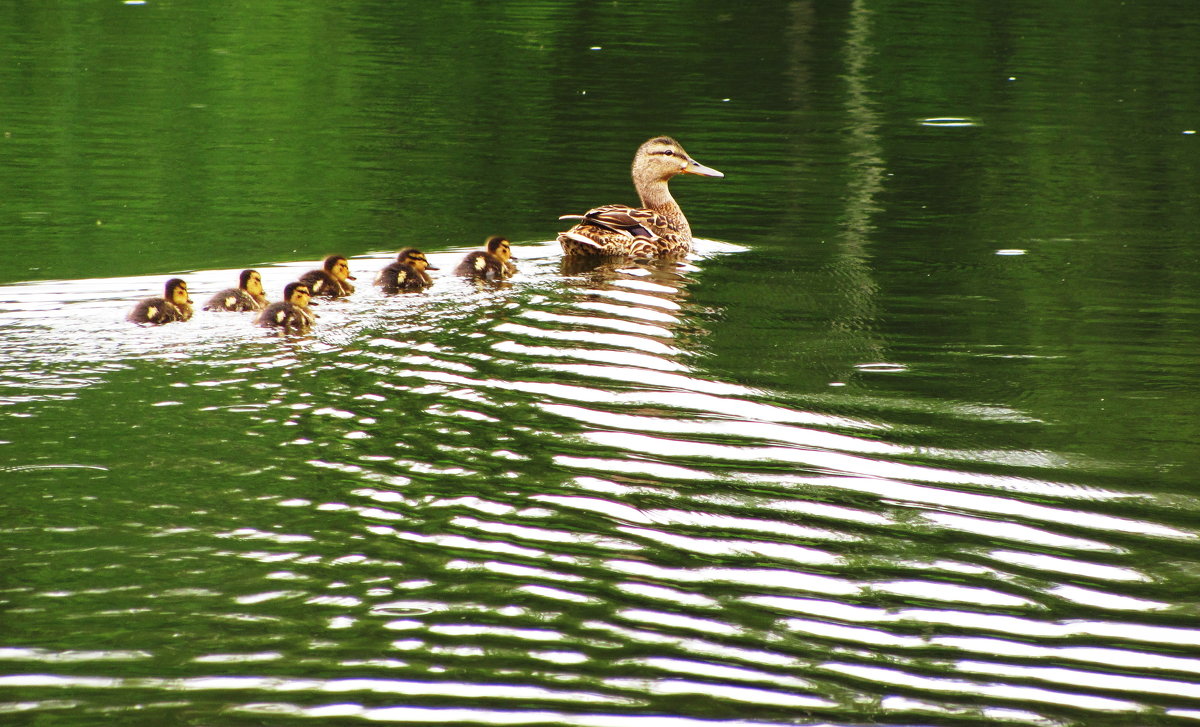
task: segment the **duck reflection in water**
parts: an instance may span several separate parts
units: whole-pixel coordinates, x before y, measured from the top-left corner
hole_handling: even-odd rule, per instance
[[[669,338],[673,336],[672,330],[681,324],[677,312],[685,306],[689,294],[687,288],[694,280],[688,273],[697,269],[685,262],[670,259],[634,260],[624,256],[584,257],[565,256],[560,262],[560,270],[564,276],[574,280],[578,289],[576,306],[594,310],[598,306],[602,307],[606,315],[618,316],[643,325],[655,325],[664,329],[659,335]]]

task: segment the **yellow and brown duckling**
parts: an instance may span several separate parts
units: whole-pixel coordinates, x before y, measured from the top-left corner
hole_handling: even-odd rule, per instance
[[[313,297],[324,297],[335,298],[348,296],[355,291],[355,286],[348,281],[357,279],[350,274],[347,258],[339,255],[331,255],[325,258],[322,269],[309,271],[300,277],[299,281],[307,284]]]
[[[424,253],[416,248],[408,247],[399,251],[396,261],[382,269],[375,281],[375,285],[381,287],[382,291],[389,294],[422,290],[432,284],[432,278],[427,274],[426,270],[438,270],[438,268],[430,265]]]
[[[213,311],[260,311],[267,307],[268,301],[264,293],[260,272],[250,269],[241,271],[239,278],[239,286],[221,291],[212,296],[204,306],[204,310]]]
[[[270,305],[264,309],[256,321],[258,326],[273,328],[280,328],[289,333],[306,333],[315,321],[315,315],[309,307],[311,295],[309,285],[299,280],[284,287],[284,300]]]
[[[179,278],[172,278],[164,285],[164,296],[144,299],[136,305],[126,318],[135,323],[157,325],[177,321],[187,321],[193,316],[193,309],[186,282]]]
[[[491,281],[498,281],[506,279],[516,272],[509,241],[501,236],[491,236],[485,242],[485,250],[471,252],[463,260],[454,271],[456,275]]]
[[[560,233],[557,238],[567,256],[605,256],[668,257],[684,255],[690,251],[692,238],[690,226],[680,207],[670,194],[668,183],[672,177],[682,174],[692,174],[709,177],[724,177],[721,172],[698,163],[687,154],[679,143],[670,137],[660,136],[646,141],[637,150],[632,166],[632,178],[642,204],[641,209],[618,204],[606,205],[592,209],[582,215],[563,215],[559,219],[580,220],[571,230]]]

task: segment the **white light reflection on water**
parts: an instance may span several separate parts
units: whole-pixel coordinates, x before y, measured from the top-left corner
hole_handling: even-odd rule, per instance
[[[891,610],[859,606],[816,599],[781,596],[754,595],[742,597],[744,601],[774,610],[814,615],[837,621],[868,623],[925,624],[996,632],[1034,639],[1062,639],[1081,636],[1108,638],[1121,642],[1133,641],[1164,646],[1200,646],[1200,629],[1192,629],[1142,624],[1132,622],[1083,620],[1045,621],[993,613],[913,608]]]
[[[620,530],[634,537],[646,539],[690,553],[713,556],[759,557],[814,566],[825,565],[840,565],[844,563],[844,558],[817,550],[793,544],[754,540],[739,540],[727,538],[706,538],[692,537],[649,529],[622,527]]]
[[[223,691],[343,693],[356,692],[410,696],[453,696],[479,700],[493,699],[558,701],[585,704],[634,704],[635,700],[596,693],[559,690],[514,684],[501,684],[441,682],[422,682],[380,679],[297,679],[278,677],[232,676],[195,677],[178,679],[149,678],[85,677],[43,674],[0,675],[0,687],[74,687],[90,689],[121,689],[138,688],[172,692]]]
[[[691,718],[659,715],[617,714],[584,714],[535,710],[512,711],[479,709],[448,708],[396,707],[370,708],[355,704],[339,704],[316,707],[306,707],[283,703],[257,703],[234,707],[231,711],[266,716],[292,716],[314,718],[355,717],[375,722],[392,722],[426,724],[455,724],[460,723],[494,725],[550,724],[577,727],[676,727],[773,727],[781,722]],[[809,727],[834,727],[814,723]]]
[[[983,683],[964,680],[920,675],[893,668],[831,662],[816,668],[868,681],[933,692],[940,692],[1069,706],[1103,712],[1143,712],[1148,710],[1136,703],[1124,700],[999,683]]]
[[[1179,651],[1200,642],[1190,627],[1141,621],[1151,609],[1173,617],[1152,570],[1129,559],[1135,537],[1191,543],[1195,532],[1105,505],[1139,505],[1146,499],[1110,486],[1070,482],[1071,457],[1033,450],[942,449],[904,444],[905,425],[832,399],[813,407],[706,373],[681,274],[641,268],[576,278],[560,274],[554,256],[522,253],[522,275],[505,289],[479,290],[453,280],[426,295],[387,300],[369,290],[356,305],[330,303],[314,336],[285,343],[233,318],[198,318],[195,325],[143,332],[118,320],[128,301],[75,302],[76,311],[8,310],[24,327],[36,318],[53,331],[83,309],[109,314],[86,368],[45,379],[59,393],[97,386],[141,351],[195,367],[153,398],[185,409],[204,396],[204,411],[249,421],[270,442],[259,471],[286,468],[286,487],[256,496],[275,514],[220,525],[168,522],[148,529],[156,538],[185,539],[192,558],[219,542],[215,557],[263,566],[261,577],[204,592],[219,620],[274,631],[306,611],[345,678],[299,679],[272,675],[272,665],[292,662],[292,652],[271,644],[219,645],[191,656],[189,663],[223,672],[175,679],[15,674],[0,678],[0,687],[242,693],[254,698],[232,712],[386,721],[637,725],[642,716],[568,713],[595,706],[633,710],[695,696],[725,707],[843,710],[847,692],[869,694],[893,722],[920,713],[1054,725],[1038,713],[976,701],[1134,715],[1147,694],[1186,700],[1200,661]],[[268,700],[282,692],[366,693],[399,700],[464,700],[458,708],[285,704]],[[1018,410],[966,403],[947,406],[948,419],[1029,424],[1038,420]],[[99,661],[42,650],[0,651],[17,664]],[[512,680],[502,684],[452,671],[486,664],[499,653]],[[46,343],[41,355],[65,367],[81,343],[71,337]],[[567,712],[493,709],[485,700],[568,704]],[[285,377],[294,374],[322,376],[339,389],[331,396]],[[902,364],[862,365],[865,372],[898,377],[912,373]],[[706,720],[678,717],[652,724],[703,725]],[[228,357],[177,356],[187,346]],[[142,663],[152,651],[113,649]],[[903,401],[896,411],[917,411],[920,403]],[[364,633],[373,653],[358,654]],[[226,276],[199,272],[199,282]]]
[[[1056,667],[999,664],[987,662],[963,661],[956,665],[962,672],[992,676],[1003,676],[1061,684],[1066,686],[1126,692],[1140,692],[1152,694],[1196,697],[1195,684],[1163,679],[1122,675]]]

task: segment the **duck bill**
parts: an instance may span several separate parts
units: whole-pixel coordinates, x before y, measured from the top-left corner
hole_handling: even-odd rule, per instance
[[[709,177],[715,177],[719,178],[724,177],[723,173],[719,171],[701,164],[691,158],[689,166],[683,171],[686,173]]]

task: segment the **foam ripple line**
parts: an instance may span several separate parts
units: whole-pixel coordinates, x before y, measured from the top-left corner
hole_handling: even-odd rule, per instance
[[[674,338],[676,334],[670,328],[632,321],[626,317],[571,314],[563,314],[531,308],[520,312],[521,317],[540,322],[572,328],[615,330],[625,334],[638,335],[651,337]]]
[[[226,691],[344,693],[362,692],[413,697],[439,697],[446,696],[479,700],[496,699],[554,701],[589,704],[631,705],[637,703],[630,698],[593,692],[572,691],[527,685],[422,681],[370,678],[314,679],[256,676],[205,676],[178,678],[118,677],[46,674],[0,674],[0,689],[41,687],[99,689],[151,689],[168,692]]]
[[[808,614],[834,622],[863,623],[895,623],[915,625],[926,630],[931,626],[1006,634],[1024,639],[1047,639],[1104,638],[1116,643],[1148,643],[1167,648],[1200,646],[1200,629],[1137,623],[1119,620],[1107,621],[1082,619],[1060,620],[1040,620],[1028,617],[963,610],[918,608],[884,609],[816,598],[775,595],[742,595],[740,600],[777,612]]]
[[[231,712],[265,716],[282,716],[322,719],[358,718],[374,722],[391,722],[427,725],[443,724],[524,725],[562,725],[566,727],[787,727],[796,725],[795,720],[775,721],[731,719],[709,719],[675,716],[610,713],[602,714],[552,711],[541,709],[504,710],[479,708],[398,706],[390,707],[366,707],[354,703],[308,706],[276,702],[259,702],[229,707]],[[814,723],[807,727],[833,727]]]
[[[1059,497],[1075,489],[1026,477],[975,473],[872,458],[836,451],[770,446],[739,446],[618,431],[589,431],[578,435],[597,445],[675,461],[682,459],[699,459],[744,464],[750,462],[799,464],[820,473],[829,473],[827,478],[729,473],[730,477],[747,481],[767,481],[807,483],[827,482],[836,486],[841,483],[878,493],[891,499],[943,505],[953,504],[970,510],[1020,515],[1030,519],[1063,522],[1115,532],[1151,535],[1164,538],[1196,540],[1197,534],[1166,525],[1097,513],[1071,511],[993,495],[985,495],[931,486],[940,485],[972,486],[1009,491],[1018,490]],[[1125,498],[1124,493],[1113,493],[1113,498]]]

